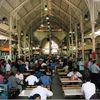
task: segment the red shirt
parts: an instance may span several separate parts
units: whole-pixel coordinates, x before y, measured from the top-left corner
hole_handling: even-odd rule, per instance
[[[0,76],[0,83],[4,83],[3,82],[4,77],[1,75]]]

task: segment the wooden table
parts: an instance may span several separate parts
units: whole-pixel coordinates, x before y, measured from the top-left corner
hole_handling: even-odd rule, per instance
[[[64,90],[69,89],[80,89],[82,87],[79,85],[62,85],[62,89]]]
[[[82,80],[81,79],[75,80],[70,80],[70,78],[60,78],[60,80],[62,84],[73,83],[82,83]]]
[[[32,90],[23,90],[19,95],[19,96],[28,97]]]
[[[58,75],[61,76],[67,76],[67,73],[65,72],[58,72]]]
[[[25,72],[31,72],[36,71],[34,69],[30,69]]]
[[[31,74],[28,72],[22,74],[25,76],[25,77]]]
[[[19,94],[19,96],[28,97],[31,92],[35,87],[36,89],[36,86],[32,86],[34,87],[28,87]],[[48,90],[50,90],[50,87],[47,87]]]
[[[76,88],[70,89],[71,88],[63,90],[64,91],[64,95],[67,96],[74,96],[79,95],[83,95],[83,93],[82,93],[80,88]]]

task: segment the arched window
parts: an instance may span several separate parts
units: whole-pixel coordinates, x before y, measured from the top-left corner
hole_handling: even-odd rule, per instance
[[[58,52],[58,48],[59,50],[58,44],[52,40],[51,43],[51,53],[53,54],[57,54]],[[44,54],[49,54],[50,52],[50,42],[48,41],[45,45],[43,50]]]

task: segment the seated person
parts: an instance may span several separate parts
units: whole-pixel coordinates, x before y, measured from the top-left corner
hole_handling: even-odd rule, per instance
[[[34,84],[39,82],[39,81],[37,77],[33,75],[32,71],[29,76],[25,79],[25,82],[28,82],[28,85],[36,85]]]
[[[40,77],[40,81],[43,85],[44,86],[50,86],[51,84],[51,80],[50,76],[47,76],[46,73],[46,71],[43,76]]]
[[[50,67],[48,66],[47,65],[46,71],[46,75],[52,76],[52,71]]]
[[[96,88],[95,84],[90,82],[90,78],[86,78],[86,83],[83,83],[82,86],[81,91],[84,93],[85,97],[86,100],[90,100],[91,96],[95,94],[96,92]]]
[[[41,96],[40,95],[36,93],[37,94],[35,94],[28,99],[35,100],[41,100]]]
[[[44,73],[46,69],[44,66],[41,66],[39,70],[41,73]]]
[[[46,67],[47,66],[46,61],[43,61],[41,65],[41,66]]]
[[[20,84],[23,85],[23,82],[24,78],[23,74],[18,71],[17,72],[15,76],[18,80],[19,79]]]
[[[21,93],[22,90],[22,86],[19,84],[18,83],[16,78],[14,74],[15,73],[11,73],[9,78],[8,79],[8,83],[7,81],[8,87],[9,89],[13,89],[18,90],[16,89],[20,90]]]
[[[3,83],[4,77],[1,71],[0,72],[0,84]]]
[[[64,72],[68,73],[68,67],[70,66],[67,65],[63,67]]]
[[[73,77],[77,78],[82,77],[82,74],[78,72],[76,68],[74,69],[72,69],[74,70],[70,72],[66,75],[69,77]]]
[[[53,96],[53,92],[49,90],[41,85],[38,86],[32,90],[30,94],[29,93],[29,97],[33,96],[35,94],[39,94],[41,96],[41,100],[47,100],[47,97],[52,96]]]
[[[44,75],[41,71],[40,72],[38,68],[36,69],[35,70],[35,74],[34,75],[38,78],[39,78]]]
[[[24,73],[26,70],[26,66],[23,60],[20,60],[19,69],[20,73]]]

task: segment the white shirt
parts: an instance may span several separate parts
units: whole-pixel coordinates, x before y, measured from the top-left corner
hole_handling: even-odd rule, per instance
[[[83,75],[78,72],[75,73],[72,71],[68,73],[67,76],[70,77],[72,76],[77,77],[83,77],[81,76]]]
[[[36,83],[34,82],[39,82],[39,81],[36,76],[32,75],[29,76],[24,80],[29,83],[27,84],[30,85],[34,85]]]
[[[23,74],[20,73],[19,75],[17,74],[14,76],[22,82],[19,84],[23,84],[24,77]]]
[[[37,93],[38,94],[40,94],[41,98],[41,100],[47,100],[48,95],[49,96],[53,96],[53,95],[52,91],[48,90],[48,89],[41,86],[37,86],[37,88],[33,89],[30,94],[29,97],[32,96]]]
[[[68,70],[68,67],[70,66],[65,65],[67,66],[63,67],[64,70]]]
[[[47,64],[46,63],[42,63],[41,66],[47,66]]]
[[[16,73],[15,77],[21,80],[24,80],[24,78],[23,74],[20,73],[19,75],[17,74]]]
[[[83,84],[81,90],[84,94],[85,95],[85,99],[88,100],[89,100],[92,95],[95,94],[96,89],[95,84],[90,82],[87,82]]]
[[[10,64],[7,63],[6,66],[6,72],[9,71],[11,71],[11,67]]]
[[[26,61],[25,63],[26,65],[26,69],[29,70],[29,62]]]

